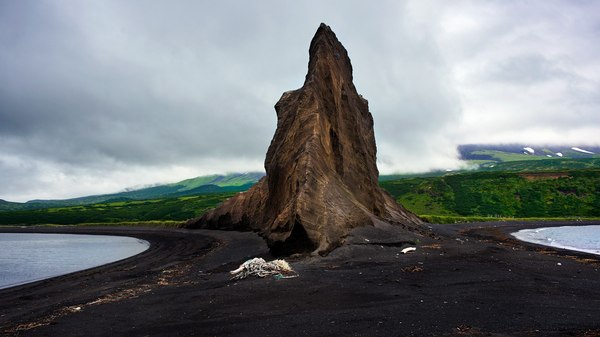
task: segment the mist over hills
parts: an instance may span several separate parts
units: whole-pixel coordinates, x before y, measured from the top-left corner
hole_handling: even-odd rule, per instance
[[[520,217],[582,217],[598,216],[600,181],[600,148],[588,146],[529,146],[525,144],[499,145],[474,145],[462,145],[459,150],[465,163],[465,169],[456,171],[443,170],[413,174],[379,175],[380,185],[410,210],[433,222],[474,221],[457,217],[487,217],[491,216]],[[116,193],[61,200],[34,200],[24,203],[17,203],[0,200],[0,224],[18,224],[25,225],[51,223],[56,224],[103,223],[146,221],[181,221],[200,215],[241,191],[247,190],[263,176],[264,172],[251,172],[197,177],[170,184],[159,185]],[[546,155],[548,151],[563,154],[550,157]]]
[[[465,144],[458,147],[459,157],[467,163],[468,171],[528,171],[586,169],[600,167],[600,147],[583,145],[547,145],[509,144]],[[245,191],[266,174],[262,172],[247,172],[221,175],[201,176],[173,183],[123,191],[109,194],[86,196],[76,198],[59,200],[32,200],[25,203],[11,202],[0,199],[0,211],[12,211],[71,206],[85,205],[101,203],[176,197]],[[444,170],[435,171],[416,174],[402,174],[380,175],[380,181],[386,181],[411,177],[440,176],[455,173]]]

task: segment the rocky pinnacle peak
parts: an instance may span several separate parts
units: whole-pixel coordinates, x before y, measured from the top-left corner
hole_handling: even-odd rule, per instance
[[[388,238],[394,236],[408,237],[422,231],[421,220],[398,204],[393,198],[379,187],[373,120],[366,101],[357,92],[352,82],[352,67],[346,50],[329,27],[322,23],[310,43],[308,72],[302,89],[285,92],[275,106],[277,114],[277,128],[266,155],[265,163],[266,175],[247,192],[238,194],[198,219],[189,220],[187,226],[193,228],[252,230],[264,237],[275,254],[306,252],[324,254],[347,242],[351,242],[350,236],[366,227],[380,231],[384,228],[392,231],[380,236]]]
[[[330,27],[323,23],[321,23],[314,36],[310,44],[309,53],[309,65],[305,83],[309,82],[315,76],[326,76],[330,73],[334,73],[338,76],[342,76],[352,83],[352,66],[346,50],[337,38],[335,34]]]

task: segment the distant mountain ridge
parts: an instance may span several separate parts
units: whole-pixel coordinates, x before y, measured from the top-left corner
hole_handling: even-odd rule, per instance
[[[489,171],[476,171],[433,177],[415,177],[382,182],[381,186],[412,211],[420,215],[449,216],[508,217],[526,218],[537,217],[600,217],[600,168],[576,170],[555,170],[532,172],[506,171],[501,172]],[[433,221],[444,221],[440,217]]]
[[[193,178],[174,183],[109,194],[88,196],[61,200],[32,200],[25,203],[18,203],[0,200],[0,211],[7,211],[26,210],[43,208],[73,206],[122,201],[153,199],[176,197],[195,195],[245,191],[265,175],[263,172],[248,172],[246,173],[235,173],[224,175],[212,175]]]
[[[546,146],[522,144],[465,144],[458,147],[461,159],[470,163],[476,170],[485,171],[530,171],[584,169],[596,168],[600,167],[600,147],[583,145],[550,145]],[[222,175],[215,175],[201,176],[174,183],[154,186],[115,193],[89,196],[60,200],[32,200],[25,203],[13,202],[0,199],[0,212],[84,205],[122,201],[154,199],[196,195],[203,195],[226,192],[238,192],[247,190],[266,174],[262,172],[248,172]],[[458,172],[436,171],[417,174],[405,174],[383,175],[379,177],[380,182],[405,178],[441,176]]]
[[[485,171],[527,171],[577,169],[595,168],[600,167],[600,147],[587,145],[542,145],[520,144],[467,144],[458,146],[458,150],[460,155],[460,159],[466,162],[470,168]]]
[[[578,145],[541,145],[519,144],[466,144],[458,146],[458,150],[460,155],[460,159],[465,160],[492,161],[501,162],[527,160],[559,158],[600,158],[600,147],[596,146]]]

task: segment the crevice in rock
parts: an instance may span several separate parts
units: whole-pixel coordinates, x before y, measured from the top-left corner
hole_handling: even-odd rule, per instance
[[[304,227],[299,223],[297,221],[294,225],[290,235],[285,241],[278,241],[274,242],[271,246],[271,253],[275,256],[286,256],[297,253],[309,253],[315,250],[317,248],[314,244],[310,239]]]

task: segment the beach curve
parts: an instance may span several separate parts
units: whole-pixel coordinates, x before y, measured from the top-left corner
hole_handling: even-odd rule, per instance
[[[171,230],[105,229],[106,233],[139,237],[156,235],[168,238],[148,240],[163,251],[154,257],[137,257],[123,265],[109,266],[89,275],[72,275],[17,290],[0,292],[0,325],[4,334],[11,336],[75,335],[98,336],[185,336],[204,335],[249,336],[310,335],[489,336],[591,336],[600,333],[600,323],[594,318],[600,316],[600,258],[592,255],[539,246],[518,241],[509,235],[517,229],[565,225],[545,223],[492,223],[445,225],[430,225],[435,237],[423,239],[412,253],[401,254],[402,247],[372,243],[343,246],[325,258],[298,258],[289,260],[300,277],[284,280],[272,278],[231,281],[227,272],[249,257],[271,258],[262,239],[252,233]]]

